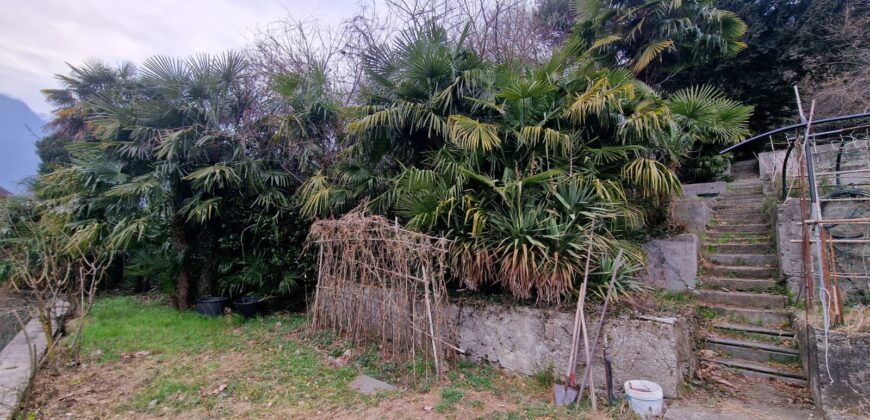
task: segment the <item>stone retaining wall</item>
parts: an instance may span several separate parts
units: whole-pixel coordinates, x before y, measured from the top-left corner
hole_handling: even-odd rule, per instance
[[[854,333],[832,330],[827,335],[827,343],[822,330],[805,323],[799,313],[795,318],[795,331],[798,337],[802,363],[808,380],[808,391],[816,406],[825,413],[825,418],[851,418],[855,416],[862,418],[870,418],[870,398],[867,391],[870,386],[870,333]]]
[[[42,359],[47,349],[47,341],[41,324],[37,318],[32,318],[0,352],[0,420],[10,419],[19,406],[35,372],[36,366],[35,362]],[[56,319],[62,319],[69,310],[69,303],[63,302],[56,306],[55,313]],[[57,323],[52,323],[52,329],[56,334],[58,330]]]
[[[791,198],[785,202],[779,205],[777,209],[776,232],[777,249],[780,265],[781,274],[792,293],[796,296],[800,294],[804,285],[802,243],[791,240],[802,240],[802,228],[799,224],[801,220],[800,203],[797,198]],[[864,263],[864,256],[870,256],[870,244],[841,244],[836,244],[835,253],[840,272],[856,272],[860,273],[866,271]],[[850,278],[839,276],[838,282],[844,301],[847,305],[852,304],[867,304],[870,299],[870,280],[863,278]],[[823,215],[828,211],[837,212],[840,203],[830,202],[826,205]]]
[[[575,314],[556,310],[491,304],[455,306],[457,314],[456,324],[459,347],[465,350],[468,357],[493,363],[511,371],[532,375],[552,369],[559,381],[563,380],[567,370]],[[615,389],[620,392],[625,381],[632,379],[650,380],[661,385],[666,397],[676,397],[681,385],[690,378],[694,369],[694,361],[688,323],[682,318],[660,318],[639,316],[608,319],[604,328],[611,354]],[[595,351],[592,375],[596,388],[604,388],[604,369],[602,352],[600,347]],[[581,341],[577,376],[582,375],[586,357]],[[598,318],[590,314],[587,322],[592,329]],[[603,336],[599,346],[603,345]]]

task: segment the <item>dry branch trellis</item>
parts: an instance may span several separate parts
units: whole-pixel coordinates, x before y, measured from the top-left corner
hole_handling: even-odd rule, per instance
[[[452,356],[457,348],[450,344],[453,335],[450,330],[446,309],[447,297],[444,278],[449,258],[449,240],[406,230],[380,216],[367,216],[355,212],[338,219],[322,220],[314,223],[308,237],[309,244],[318,245],[318,280],[314,304],[312,325],[313,329],[330,329],[359,345],[377,342],[385,356],[414,363],[418,358],[432,362],[439,373],[442,360]]]

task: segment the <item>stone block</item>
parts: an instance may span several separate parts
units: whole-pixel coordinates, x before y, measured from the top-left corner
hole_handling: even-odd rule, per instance
[[[699,234],[705,232],[712,216],[712,210],[709,201],[702,199],[688,199],[684,198],[673,202],[670,208],[669,220],[675,225],[683,227],[687,232]]]
[[[646,256],[646,264],[645,283],[652,286],[674,291],[693,290],[695,286],[698,274],[698,258],[700,243],[698,236],[692,233],[678,235],[667,239],[654,239],[644,244],[642,248]]]
[[[683,184],[682,188],[684,197],[693,197],[714,196],[724,194],[727,188],[725,182],[711,182],[709,183]]]
[[[794,239],[802,239],[802,227],[798,224],[801,220],[800,203],[798,199],[791,198],[784,203],[777,206],[776,232],[777,254],[778,254],[781,274],[793,294],[797,296],[804,284],[803,273],[803,264],[802,243],[790,241]]]
[[[29,385],[35,369],[32,359],[34,353],[37,358],[41,358],[47,347],[45,335],[38,319],[34,318],[0,351],[0,419],[12,418],[12,414],[16,411]]]
[[[383,392],[390,392],[397,391],[398,388],[385,382],[378,380],[367,375],[361,374],[354,379],[348,386],[352,389],[356,390],[365,395],[374,395]]]

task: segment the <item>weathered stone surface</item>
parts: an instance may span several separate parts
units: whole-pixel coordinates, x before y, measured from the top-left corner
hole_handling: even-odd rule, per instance
[[[770,181],[779,178],[782,172],[782,164],[787,150],[776,150],[778,151],[758,153],[758,159],[760,176],[763,181]],[[798,152],[794,149],[789,159],[788,177],[793,177],[798,175],[798,160],[796,159]]]
[[[793,198],[778,206],[776,226],[777,251],[781,268],[782,277],[786,280],[790,290],[796,295],[804,293],[804,289],[802,242],[791,242],[803,238],[802,228],[799,224],[801,220],[800,201]],[[870,255],[870,244],[860,243],[838,243],[835,247],[838,271],[842,273],[863,273],[866,269],[863,255]],[[837,280],[845,304],[866,304],[870,298],[870,281],[862,278],[851,278],[840,275]],[[823,218],[836,218],[849,211],[843,209],[844,203],[838,202],[828,202],[823,210]],[[818,263],[814,256],[813,264]],[[818,295],[818,290],[813,293]]]
[[[560,377],[565,374],[569,357],[573,325],[573,313],[526,307],[510,307],[494,304],[458,307],[458,341],[469,357],[490,362],[512,371],[530,375],[551,369]],[[625,381],[632,379],[645,379],[660,383],[666,397],[676,397],[678,388],[694,369],[689,328],[684,320],[675,318],[650,318],[612,319],[607,322],[605,330],[613,363],[613,382],[618,391]],[[604,387],[604,374],[601,349],[596,349],[591,377],[597,387]],[[577,376],[582,375],[585,359],[581,339],[580,358]],[[589,325],[595,323],[589,318]]]
[[[710,202],[704,199],[694,199],[684,198],[673,203],[670,209],[670,220],[674,225],[681,226],[688,232],[698,234],[706,232],[709,223],[712,216],[712,212]]]
[[[802,239],[802,227],[797,224],[801,221],[800,202],[796,199],[790,199],[777,207],[776,236],[777,250],[781,273],[792,293],[797,296],[803,286],[803,281],[802,243],[791,243],[791,239]]]
[[[620,389],[624,382],[634,379],[644,379],[654,381],[663,387],[665,397],[674,398],[684,379],[690,379],[695,367],[689,328],[683,320],[674,318],[649,318],[642,319],[619,319],[609,325],[608,332],[609,344],[612,361],[614,380]]]
[[[647,284],[669,290],[676,291],[695,289],[698,272],[698,265],[699,241],[698,236],[692,233],[688,233],[675,236],[668,239],[655,239],[644,244],[642,248],[646,255],[646,276],[644,280]]]
[[[783,161],[787,150],[778,150],[773,152],[759,153],[758,157],[761,176],[763,180],[768,181],[781,178]],[[830,172],[837,169],[837,157],[842,143],[831,143],[814,146],[814,159],[817,172]],[[863,168],[865,164],[852,156],[856,150],[852,148],[843,152],[839,170],[844,171]],[[852,172],[840,175],[841,185],[865,185],[870,178],[870,174],[863,172]],[[797,150],[793,150],[789,158],[787,172],[788,178],[796,178],[799,174],[799,162],[797,158],[799,154]]]
[[[32,318],[0,352],[0,420],[11,418],[12,414],[17,410],[36,368],[34,360],[41,360],[47,350],[47,341],[41,324],[37,318]],[[54,315],[55,319],[61,319],[68,313],[70,305],[66,302],[60,302],[55,306]],[[53,322],[52,329],[55,334],[58,329],[58,324]]]
[[[870,384],[870,333],[855,333],[832,330],[827,333],[827,344],[823,331],[803,322],[803,318],[797,315],[795,324],[804,370],[807,376],[809,392],[817,407],[823,411],[826,417],[837,417],[843,414],[857,414],[865,419],[870,415],[870,399],[868,395]]]
[[[37,358],[41,358],[46,348],[46,339],[39,320],[34,317],[0,352],[0,419],[9,419],[17,409],[24,395],[35,368],[30,354],[35,354]]]
[[[683,196],[687,197],[708,196],[725,194],[726,190],[726,182],[712,182],[710,183],[705,183],[687,184],[683,185]]]
[[[352,389],[356,390],[365,395],[375,395],[376,393],[398,391],[398,388],[385,382],[378,380],[367,375],[361,374],[354,379],[348,386]]]

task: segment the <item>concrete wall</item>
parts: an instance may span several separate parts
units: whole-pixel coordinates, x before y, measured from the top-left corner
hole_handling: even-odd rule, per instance
[[[802,363],[808,379],[808,391],[816,406],[825,413],[825,418],[839,418],[844,415],[865,418],[870,417],[870,395],[867,391],[870,387],[870,339],[870,333],[849,333],[833,330],[828,332],[826,345],[823,331],[803,322],[803,316],[796,316],[795,328],[799,342]]]
[[[672,202],[669,211],[669,219],[672,224],[684,228],[687,232],[699,234],[706,232],[708,226],[713,213],[709,200],[701,198],[684,198]]]
[[[782,175],[782,164],[787,150],[778,150],[771,152],[758,153],[759,168],[762,179],[766,181],[777,179]],[[818,173],[835,171],[836,162],[840,144],[827,144],[816,146],[814,156],[815,166]],[[844,153],[847,157],[841,161],[841,170],[852,170],[866,167],[860,159],[856,159],[855,153],[866,155],[868,150],[857,150],[853,147],[847,148]],[[851,173],[842,174],[840,180],[842,185],[857,184],[867,184],[870,180],[870,173]],[[789,158],[787,173],[789,177],[797,177],[799,173],[799,150],[793,150]],[[819,176],[819,183],[835,184],[835,176]]]
[[[47,341],[42,325],[37,318],[32,318],[0,352],[0,420],[10,419],[17,410],[22,401],[37,367],[33,361],[41,360],[47,350]],[[56,306],[54,316],[58,319],[65,317],[69,310],[69,303],[63,302]],[[59,326],[57,322],[52,322],[52,331],[57,334]]]
[[[777,218],[775,226],[775,230],[781,275],[794,295],[797,296],[804,285],[803,270],[802,243],[794,243],[790,240],[802,238],[802,227],[798,224],[801,220],[800,203],[798,199],[792,198],[777,206]]]
[[[711,196],[722,194],[726,191],[726,182],[712,182],[708,183],[683,184],[683,196],[686,197]]]
[[[804,286],[803,270],[802,243],[791,240],[802,240],[802,227],[798,224],[801,220],[800,203],[798,199],[791,198],[777,207],[776,238],[781,274],[792,292],[797,295]],[[867,268],[864,259],[870,260],[870,244],[855,244],[842,243],[836,244],[835,251],[839,272],[854,273],[867,273]],[[858,277],[854,278],[839,276],[838,281],[844,302],[848,305],[853,304],[867,304],[870,299],[870,280]],[[825,207],[822,217],[835,217],[828,214],[839,214],[837,208],[841,203],[829,202]]]
[[[654,239],[644,244],[642,248],[646,255],[646,271],[644,279],[644,284],[673,291],[694,290],[698,274],[698,259],[700,247],[700,241],[698,235],[691,233],[687,233],[664,239]]]
[[[787,150],[776,150],[778,151],[758,153],[759,170],[761,179],[765,181],[770,181],[780,176],[782,169],[782,164]],[[797,162],[798,150],[793,150],[789,160],[789,164],[788,173],[790,177],[794,177],[798,175],[798,166]]]
[[[566,374],[571,344],[574,314],[557,310],[489,304],[456,306],[458,343],[472,359],[489,361],[511,371],[531,375],[552,369],[560,381]],[[681,384],[690,379],[694,368],[689,326],[683,318],[636,317],[608,319],[604,329],[612,359],[614,387],[619,392],[624,382],[631,379],[646,379],[660,384],[666,397],[676,397]],[[595,353],[592,375],[596,388],[604,388],[604,369],[600,347]],[[585,359],[582,339],[577,374],[582,376]],[[587,321],[591,328],[598,318],[589,313]]]

